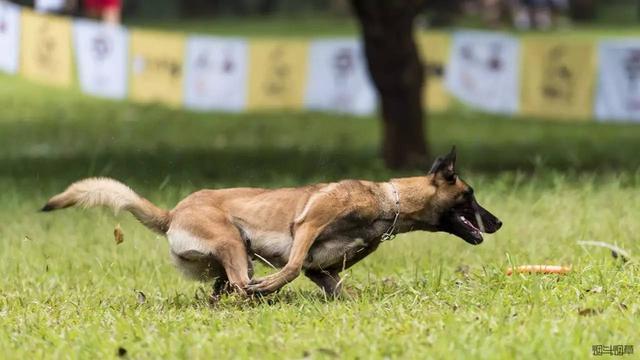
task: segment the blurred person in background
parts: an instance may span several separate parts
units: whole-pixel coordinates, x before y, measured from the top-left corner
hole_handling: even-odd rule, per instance
[[[105,22],[110,23],[117,24],[121,22],[122,2],[121,0],[83,0],[83,6],[85,14],[90,18],[99,19]]]
[[[514,26],[520,30],[527,30],[532,29],[547,30],[558,25],[562,19],[561,15],[567,11],[568,7],[568,0],[510,0],[510,5]]]
[[[550,2],[549,0],[524,0],[525,5],[528,11],[531,23],[531,28],[542,30],[548,30],[552,25],[552,20]]]
[[[463,14],[474,18],[479,17],[484,25],[493,28],[500,28],[510,23],[509,22],[510,15],[515,14],[515,10],[513,10],[521,0],[467,0],[462,3],[461,9]]]
[[[483,21],[490,27],[499,27],[501,24],[502,16],[502,0],[481,0],[481,4]]]
[[[509,4],[512,16],[513,22],[514,27],[519,30],[528,30],[532,28],[532,23],[529,9],[524,0],[510,0],[510,4]]]
[[[426,3],[425,12],[418,22],[424,27],[445,27],[455,25],[457,20],[461,17],[465,20],[474,19],[479,19],[484,26],[491,28],[502,28],[506,26],[513,26],[519,30],[546,30],[561,26],[567,22],[570,2],[569,0],[431,0]]]
[[[558,27],[568,23],[568,19],[567,15],[569,11],[569,0],[549,0],[551,8],[553,25],[554,27]]]

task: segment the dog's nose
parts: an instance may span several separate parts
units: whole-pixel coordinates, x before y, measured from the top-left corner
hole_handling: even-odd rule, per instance
[[[500,219],[496,219],[496,231],[500,229],[501,228],[503,224],[501,220]]]

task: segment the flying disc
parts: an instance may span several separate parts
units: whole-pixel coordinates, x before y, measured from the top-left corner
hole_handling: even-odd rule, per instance
[[[516,273],[530,273],[553,274],[566,274],[571,270],[571,266],[549,265],[523,265],[512,268],[514,267],[509,267],[506,272],[507,275],[511,275],[515,272]]]

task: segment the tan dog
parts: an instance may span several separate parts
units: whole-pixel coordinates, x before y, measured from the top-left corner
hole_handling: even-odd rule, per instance
[[[198,191],[185,198],[171,211],[160,209],[121,183],[107,178],[91,178],[74,183],[64,192],[51,198],[42,210],[47,211],[78,205],[85,207],[101,205],[129,211],[147,227],[168,237],[171,256],[179,268],[190,277],[202,280],[217,279],[213,295],[225,288],[227,283],[242,294],[266,294],[276,291],[303,272],[329,295],[338,294],[340,287],[339,274],[374,251],[380,243],[396,234],[417,230],[449,232],[472,244],[483,242],[481,232],[492,233],[500,228],[501,222],[476,202],[472,188],[454,174],[455,148],[451,153],[435,162],[426,176],[394,179],[383,183],[355,180],[293,188],[272,189],[242,188]],[[282,269],[272,275],[252,280],[252,268],[250,260],[251,255]]]

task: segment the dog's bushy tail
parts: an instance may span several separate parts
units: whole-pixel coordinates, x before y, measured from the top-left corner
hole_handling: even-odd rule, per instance
[[[155,231],[164,234],[168,229],[170,221],[169,212],[156,206],[149,201],[141,197],[126,185],[113,179],[107,178],[89,178],[72,183],[65,191],[52,197],[41,210],[44,211],[51,211],[66,208],[76,205],[86,208],[100,206],[107,206],[115,211],[124,210],[131,212],[142,224]]]

